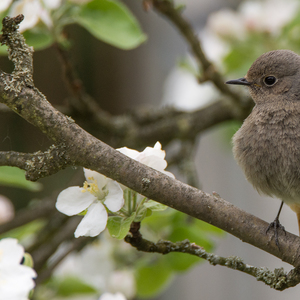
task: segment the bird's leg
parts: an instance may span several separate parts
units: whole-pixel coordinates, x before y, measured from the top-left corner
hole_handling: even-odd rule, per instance
[[[280,224],[279,220],[279,216],[281,212],[283,205],[283,201],[282,201],[278,212],[276,217],[274,221],[270,223],[266,230],[266,234],[271,228],[274,228],[275,236],[275,242],[279,249],[278,232],[278,228],[280,228],[286,235],[286,232],[284,226]]]

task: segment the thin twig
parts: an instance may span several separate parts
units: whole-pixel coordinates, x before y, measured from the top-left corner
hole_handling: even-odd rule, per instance
[[[55,211],[54,203],[54,199],[45,199],[42,201],[40,201],[37,205],[32,208],[28,209],[28,208],[22,210],[18,212],[12,220],[6,223],[0,225],[0,234],[1,234],[24,225],[38,219],[47,217],[52,214],[51,213]]]
[[[185,39],[190,47],[192,53],[196,59],[198,63],[199,69],[202,69],[202,81],[210,80],[223,94],[229,96],[232,101],[234,109],[242,109],[241,113],[237,111],[235,112],[239,115],[244,115],[244,108],[249,113],[249,107],[243,107],[250,101],[246,101],[240,97],[240,95],[234,92],[226,85],[223,83],[226,81],[222,76],[217,70],[213,64],[206,56],[201,46],[201,43],[194,31],[192,27],[186,19],[182,15],[180,10],[176,8],[173,1],[167,0],[153,0],[153,6],[155,10],[167,17],[177,28]]]
[[[131,235],[127,235],[124,240],[138,250],[144,252],[159,253],[165,255],[172,252],[184,253],[196,256],[206,260],[212,265],[216,265],[225,266],[231,269],[238,270],[254,277],[259,281],[261,281],[272,288],[281,291],[294,286],[300,283],[300,269],[294,268],[288,273],[284,272],[283,268],[272,271],[265,267],[257,267],[244,263],[242,259],[236,256],[224,257],[206,252],[205,249],[197,245],[186,240],[174,243],[166,240],[161,240],[156,243],[152,242],[141,237],[135,238]]]
[[[78,216],[71,218],[66,218],[65,223],[62,231],[60,226],[57,226],[57,228],[51,232],[49,236],[45,242],[41,244],[38,248],[33,250],[29,250],[33,258],[34,262],[34,267],[37,272],[41,271],[45,266],[48,260],[53,254],[57,249],[61,243],[70,240],[74,239],[74,232],[76,228],[81,220],[82,219]]]
[[[273,234],[264,234],[268,224],[260,219],[238,208],[216,195],[211,195],[183,183],[126,156],[86,132],[72,120],[53,108],[46,98],[36,87],[27,85],[25,78],[20,77],[22,88],[19,92],[11,82],[12,75],[2,73],[0,83],[0,101],[4,103],[26,120],[38,128],[57,145],[64,145],[57,149],[58,153],[66,157],[75,165],[94,170],[127,186],[133,190],[147,197],[191,216],[209,223],[226,231],[246,242],[255,246],[271,254],[296,267],[300,267],[299,253],[300,249],[299,237],[289,233],[279,235],[280,249],[276,246]],[[42,268],[49,256],[66,237],[62,232],[51,244],[47,244],[41,253],[36,253],[35,257]],[[5,38],[17,40],[21,36],[13,26]],[[184,131],[190,129],[189,118],[176,125]],[[298,274],[295,270],[292,274],[296,278],[288,280],[298,282]],[[27,60],[14,60],[15,64],[22,63]],[[32,179],[38,179],[40,175],[36,174]],[[27,53],[31,58],[31,51]],[[73,231],[76,224],[72,224]],[[71,230],[67,233],[71,236]],[[73,217],[77,223],[77,218]],[[17,43],[13,46],[17,47]]]
[[[59,253],[59,255],[56,259],[55,262],[51,262],[51,264],[41,271],[35,281],[36,285],[42,284],[44,282],[51,277],[52,274],[55,269],[71,252],[80,250],[85,244],[90,243],[92,239],[89,237],[82,237],[75,239],[75,238],[71,240],[69,245],[67,249],[63,252]]]

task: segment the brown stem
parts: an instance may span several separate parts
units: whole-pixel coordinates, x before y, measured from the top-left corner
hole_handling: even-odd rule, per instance
[[[193,255],[206,260],[211,264],[215,266],[216,265],[225,266],[231,269],[238,270],[254,277],[259,281],[261,281],[272,288],[281,291],[294,286],[300,283],[300,268],[295,268],[286,274],[282,268],[271,271],[264,267],[255,267],[243,262],[241,258],[235,256],[225,257],[206,252],[203,248],[186,240],[174,243],[166,240],[161,240],[155,243],[145,239],[140,236],[138,239],[130,235],[126,235],[125,241],[130,244],[138,250],[144,252],[159,253],[164,255],[172,252],[183,253]]]
[[[153,0],[153,5],[154,9],[169,19],[180,32],[185,39],[187,43],[190,47],[192,53],[198,62],[199,68],[203,70],[202,81],[206,81],[208,80],[212,81],[217,88],[221,92],[225,95],[229,96],[232,101],[233,107],[242,109],[240,112],[236,111],[237,115],[244,115],[243,110],[248,111],[249,107],[248,103],[252,103],[252,101],[244,101],[239,94],[232,91],[228,86],[224,84],[225,80],[212,63],[206,56],[201,46],[201,43],[194,31],[192,27],[186,19],[182,15],[180,10],[176,8],[173,1],[167,0]],[[242,107],[246,104],[246,107]]]

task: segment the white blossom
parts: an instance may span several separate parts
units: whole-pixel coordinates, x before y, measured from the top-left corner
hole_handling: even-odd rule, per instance
[[[164,86],[163,105],[171,105],[181,110],[188,111],[192,111],[203,107],[208,104],[212,101],[217,98],[218,94],[212,82],[207,82],[199,84],[193,74],[184,70],[180,68],[175,68],[169,75],[166,81]]]
[[[109,293],[105,293],[101,295],[99,299],[100,300],[126,300],[125,296],[123,294],[119,293],[113,294]]]
[[[15,16],[21,14],[23,14],[25,18],[24,19],[20,24],[20,32],[22,32],[32,28],[38,24],[41,20],[47,27],[51,28],[52,26],[52,21],[49,13],[43,6],[40,1],[41,0],[18,0],[20,1],[15,1],[11,6],[9,13],[10,16]]]
[[[235,11],[226,8],[213,13],[208,17],[207,26],[210,30],[211,34],[215,34],[222,37],[232,37],[240,39],[244,37],[246,29],[243,22],[244,22],[242,15],[241,15]]]
[[[241,4],[239,11],[245,25],[244,25],[248,30],[259,31],[265,31],[269,32],[273,34],[277,34],[283,26],[293,19],[297,12],[299,7],[299,1],[293,0],[269,0],[260,2],[256,1],[247,1]]]
[[[56,9],[61,5],[61,1],[63,0],[43,0],[43,2],[47,9],[51,10]]]
[[[242,2],[237,11],[235,11],[228,9],[223,9],[210,15],[208,22],[208,28],[216,35],[227,38],[230,37],[241,39],[246,36],[250,32],[268,32],[274,35],[278,34],[283,26],[293,19],[299,8],[299,1],[293,0],[268,0],[264,1],[246,1]]]
[[[15,214],[14,207],[12,203],[8,198],[3,195],[0,195],[0,224],[5,223],[13,219]]]
[[[0,3],[0,12],[5,11],[7,9],[8,9],[9,6],[12,2],[12,0],[1,0]]]
[[[108,291],[112,292],[113,293],[121,292],[124,296],[130,299],[134,298],[134,297],[136,293],[136,284],[133,271],[129,269],[125,269],[127,270],[115,270],[108,278]]]
[[[70,187],[62,191],[58,196],[56,204],[56,208],[61,212],[69,216],[76,215],[85,211],[86,209],[86,214],[78,226],[75,232],[75,237],[85,236],[89,236],[93,237],[99,235],[106,227],[108,216],[106,208],[113,212],[116,212],[120,210],[124,204],[123,192],[120,186],[117,182],[112,180],[97,172],[88,169],[84,169],[86,180],[82,188],[77,186]]]
[[[136,293],[136,287],[135,283],[134,270],[128,268],[120,270],[118,269],[119,265],[115,260],[115,255],[123,254],[121,255],[132,255],[132,248],[126,243],[122,243],[120,244],[118,240],[112,239],[108,232],[103,232],[103,233],[79,252],[73,252],[62,261],[54,271],[54,275],[59,281],[66,277],[72,276],[77,278],[84,283],[92,287],[97,291],[104,293],[122,293],[127,299],[133,299]],[[60,247],[58,252],[65,253],[69,246],[67,242],[65,245]]]
[[[6,238],[1,240],[0,241],[0,298],[4,300],[28,300],[28,295],[30,291],[34,288],[35,284],[33,280],[36,276],[35,272],[32,268],[20,264],[22,259],[24,255],[24,250],[22,246],[18,244],[18,240],[11,238]]]
[[[141,152],[140,152],[136,150],[125,147],[124,147],[117,149],[119,151],[127,156],[159,171],[173,178],[175,177],[171,172],[165,171],[166,166],[167,168],[167,163],[165,159],[166,152],[161,149],[162,148],[161,144],[158,142],[153,146],[155,147],[147,147]]]

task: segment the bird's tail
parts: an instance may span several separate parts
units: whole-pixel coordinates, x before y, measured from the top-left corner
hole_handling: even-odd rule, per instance
[[[292,210],[296,213],[298,221],[299,235],[300,237],[300,204],[291,204],[293,205],[289,205]]]

